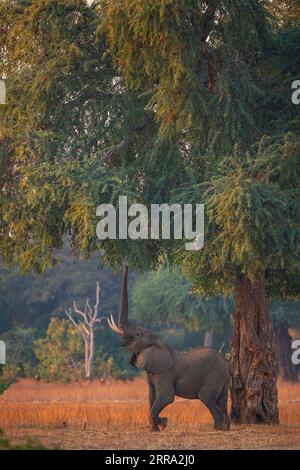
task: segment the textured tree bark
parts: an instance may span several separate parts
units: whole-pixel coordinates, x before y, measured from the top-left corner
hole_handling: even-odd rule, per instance
[[[212,347],[213,345],[213,330],[211,329],[207,330],[206,329],[204,336],[204,341],[203,346],[206,347]]]
[[[282,324],[275,329],[279,353],[279,358],[280,374],[284,380],[292,382],[298,382],[298,378],[297,369],[295,365],[291,361],[293,351],[291,346],[292,340],[291,336],[289,335],[288,328],[288,324]]]
[[[270,319],[268,314],[264,282],[263,276],[253,284],[245,275],[241,275],[238,281],[235,310],[234,328],[231,346],[231,357],[230,361],[232,377],[232,402],[231,417],[234,422],[251,424],[266,423],[278,424],[279,420],[278,409],[278,396],[276,382],[276,378],[278,371],[276,343]]]

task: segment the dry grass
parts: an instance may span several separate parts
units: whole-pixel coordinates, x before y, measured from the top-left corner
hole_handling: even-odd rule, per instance
[[[178,399],[162,413],[169,418],[170,423],[165,431],[156,435],[148,432],[147,383],[142,377],[132,382],[114,381],[71,384],[47,384],[30,380],[22,380],[11,387],[0,397],[0,425],[16,443],[29,434],[38,438],[47,445],[60,445],[64,448],[158,448],[185,448],[189,449],[208,448],[300,448],[300,385],[279,383],[280,426],[234,426],[229,433],[216,432],[212,428],[212,420],[208,410],[198,401]]]
[[[72,383],[62,384],[64,383],[46,383],[29,379],[23,379],[12,386],[0,397],[0,403],[4,402],[31,402],[35,401],[42,402],[77,402],[84,403],[89,402],[114,401],[126,401],[147,400],[147,384],[144,378],[138,378],[133,381],[126,381],[109,379],[104,383],[98,380],[90,382]]]

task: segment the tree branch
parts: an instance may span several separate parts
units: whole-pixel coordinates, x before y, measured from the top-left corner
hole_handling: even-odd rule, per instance
[[[97,318],[98,314],[98,310],[100,298],[100,286],[98,280],[96,283],[96,302],[94,308],[94,312],[93,321],[95,322]]]
[[[104,150],[100,158],[100,162],[101,164],[110,162],[111,161],[120,156],[121,152],[124,151],[129,144],[130,143],[127,135],[121,142]],[[141,132],[147,128],[151,122],[151,120],[149,116],[145,110],[141,119],[137,125],[133,130],[135,132]]]
[[[71,314],[70,311],[66,310],[66,314],[69,319],[76,328],[80,330],[80,328],[78,324],[76,323]]]
[[[83,317],[85,322],[89,322],[87,320],[86,312],[82,312],[82,311],[78,309],[76,302],[74,300],[73,307],[74,305],[74,310],[75,312]]]
[[[112,160],[116,157],[120,155],[121,152],[125,149],[128,144],[128,138],[124,138],[120,143],[108,148],[109,149],[104,150],[100,159],[100,163],[106,163]]]

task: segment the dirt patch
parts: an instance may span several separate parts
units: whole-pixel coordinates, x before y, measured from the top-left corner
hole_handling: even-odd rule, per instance
[[[7,434],[15,444],[24,441],[27,436],[35,437],[48,447],[59,447],[63,449],[111,449],[115,450],[128,449],[144,449],[148,450],[171,449],[198,449],[202,450],[233,449],[300,449],[300,426],[233,426],[231,431],[227,432],[214,431],[210,426],[200,426],[196,429],[189,429],[175,430],[173,426],[160,433],[150,433],[145,429],[141,429],[128,431],[89,429],[82,430],[76,429],[36,427],[12,429],[7,430]]]

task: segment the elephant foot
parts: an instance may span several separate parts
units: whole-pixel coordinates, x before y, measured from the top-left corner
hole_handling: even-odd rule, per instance
[[[230,429],[230,425],[228,424],[215,424],[214,427],[215,430],[220,431],[229,431]]]
[[[229,431],[230,429],[230,421],[229,417],[225,414],[223,417],[223,419],[214,423],[214,429],[216,430],[225,431]]]
[[[168,423],[168,418],[164,417],[160,418],[160,420],[159,425],[162,430],[164,430],[166,427]]]
[[[160,432],[160,430],[157,424],[152,424],[150,428],[150,432]]]
[[[230,423],[229,418],[227,421],[226,419],[225,428],[224,430],[229,431],[230,431]]]
[[[214,424],[214,430],[219,431],[224,430],[224,426],[219,424]]]

